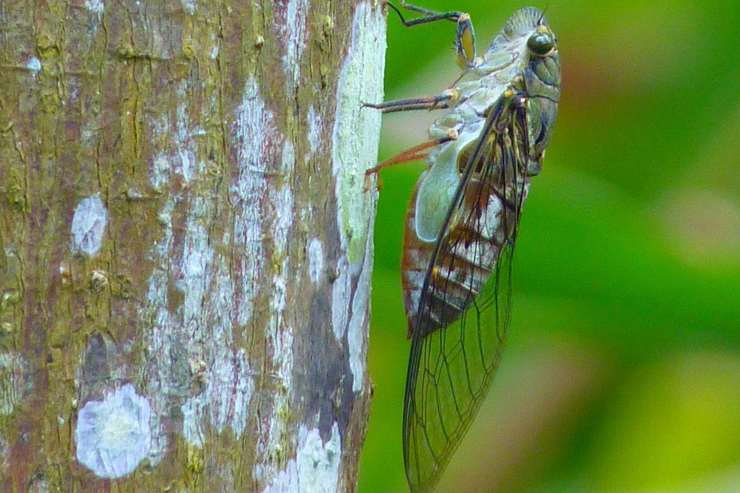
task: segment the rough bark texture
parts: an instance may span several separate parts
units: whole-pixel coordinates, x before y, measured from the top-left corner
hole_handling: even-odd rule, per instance
[[[361,100],[381,100],[385,37],[382,10],[375,0],[218,0],[101,0],[27,1],[0,0],[0,473],[0,492],[52,491],[353,491],[371,390],[365,369],[375,196],[364,188],[364,168],[375,162],[380,121],[376,113],[359,109]]]

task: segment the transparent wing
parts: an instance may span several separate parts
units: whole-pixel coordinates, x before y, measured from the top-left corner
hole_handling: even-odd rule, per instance
[[[501,101],[490,114],[475,149],[468,160],[455,200],[447,216],[441,239],[436,246],[422,292],[416,324],[413,332],[404,406],[404,456],[407,475],[412,491],[427,491],[433,487],[473,419],[494,375],[509,323],[511,307],[511,269],[519,215],[526,191],[526,114]],[[502,129],[498,127],[501,121],[507,122]]]

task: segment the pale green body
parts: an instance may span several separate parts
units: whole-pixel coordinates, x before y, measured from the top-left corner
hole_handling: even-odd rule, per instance
[[[446,114],[434,122],[428,132],[433,139],[445,138],[452,133],[457,133],[457,139],[440,145],[427,158],[430,167],[421,177],[417,195],[415,224],[417,237],[424,242],[433,242],[437,240],[461,177],[460,170],[466,163],[459,163],[462,153],[477,141],[483,127],[487,110],[497,103],[507,89],[517,84],[517,78],[528,82],[531,78],[526,75],[527,68],[535,62],[530,60],[527,44],[531,29],[523,30],[518,37],[515,23],[510,34],[511,38],[499,35],[487,51],[454,87],[459,93],[458,103]],[[543,110],[539,101],[528,102],[530,112],[538,112]],[[536,142],[540,127],[530,129],[530,141]],[[552,88],[552,94],[546,94],[555,100],[559,98],[559,89]],[[539,156],[531,156],[535,161]]]

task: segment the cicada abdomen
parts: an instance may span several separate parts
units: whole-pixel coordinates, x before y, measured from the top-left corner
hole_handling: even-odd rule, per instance
[[[529,178],[525,168],[508,170],[490,165],[473,170],[459,204],[451,217],[444,236],[432,242],[422,240],[418,235],[416,226],[418,193],[422,180],[416,186],[407,215],[402,263],[402,276],[404,292],[404,303],[407,314],[410,337],[416,331],[425,334],[457,320],[479,294],[492,273],[503,248],[514,241],[519,212],[529,184]],[[498,157],[503,153],[512,151],[503,147],[500,143],[492,142],[486,151],[489,161],[507,161]],[[418,318],[422,291],[429,272],[426,301],[428,306],[423,319]],[[470,156],[462,152],[458,158],[458,165],[462,171]],[[430,270],[437,241],[441,242],[434,267]],[[509,181],[506,176],[507,171],[512,176]],[[518,162],[512,158],[511,163]],[[514,180],[516,173],[519,178]]]
[[[511,266],[518,232],[519,220],[531,177],[540,173],[544,151],[550,139],[560,97],[560,60],[555,36],[539,10],[527,7],[514,13],[483,55],[477,58],[470,16],[460,12],[438,13],[403,3],[404,7],[425,15],[403,23],[409,26],[445,19],[457,22],[457,55],[464,72],[453,87],[434,97],[408,99],[368,106],[388,112],[423,109],[448,109],[447,113],[436,121],[429,130],[431,139],[368,171],[373,173],[390,164],[425,158],[429,166],[417,184],[407,216],[402,271],[405,304],[412,343],[405,391],[403,435],[406,473],[412,491],[427,491],[433,488],[474,417],[495,372],[510,319],[511,299]]]

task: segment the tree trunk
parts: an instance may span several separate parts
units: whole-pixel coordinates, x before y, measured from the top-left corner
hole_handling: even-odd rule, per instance
[[[370,384],[365,370],[375,197],[364,184],[364,170],[376,160],[380,116],[360,107],[361,101],[381,101],[386,26],[379,2],[334,0],[118,0],[0,0],[0,490],[4,492],[145,491],[353,491],[369,408]]]

